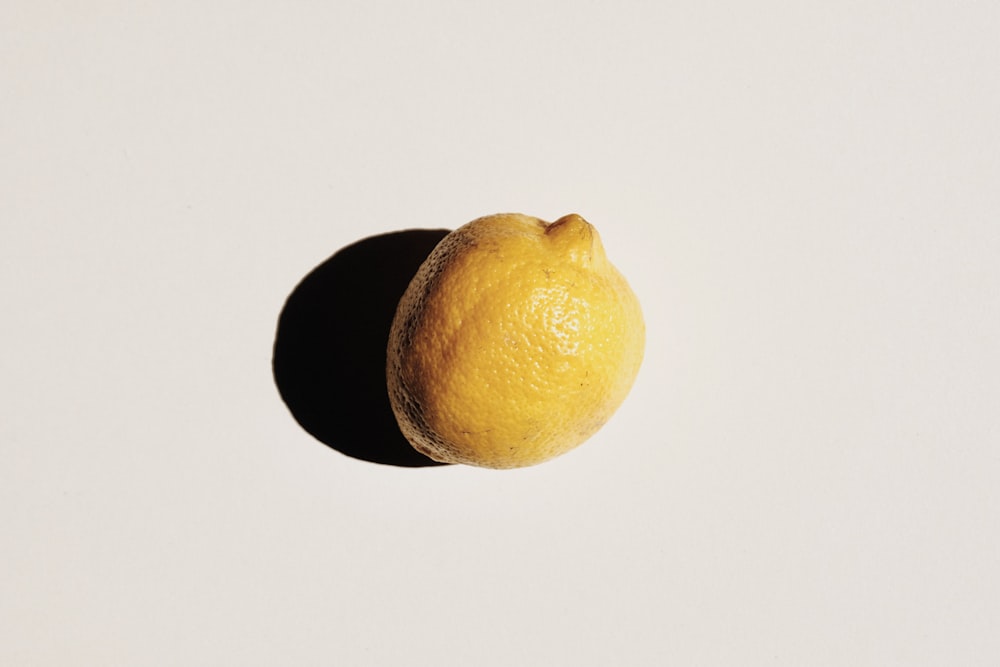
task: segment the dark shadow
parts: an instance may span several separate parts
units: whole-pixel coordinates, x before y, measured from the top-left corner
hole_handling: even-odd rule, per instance
[[[416,467],[441,465],[414,450],[401,434],[389,404],[385,378],[386,348],[396,305],[418,267],[449,230],[408,230],[366,238],[342,249],[311,271],[290,294],[280,315],[273,353],[273,374],[280,395],[299,424],[322,443],[356,459],[397,466]]]

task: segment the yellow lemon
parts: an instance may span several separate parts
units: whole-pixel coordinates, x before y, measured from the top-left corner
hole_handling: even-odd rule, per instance
[[[387,347],[387,383],[391,405],[402,432],[415,449],[438,461],[496,468],[514,468],[540,463],[570,450],[590,437],[609,419],[628,394],[642,361],[646,333],[638,301],[622,275],[607,259],[597,231],[581,217],[572,213],[551,224],[522,214],[500,214],[476,219],[445,236],[422,264],[398,304]]]

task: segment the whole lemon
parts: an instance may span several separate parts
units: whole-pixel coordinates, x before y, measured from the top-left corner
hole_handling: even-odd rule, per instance
[[[637,375],[644,351],[645,329],[638,301],[624,278],[606,257],[597,230],[576,213],[551,223],[521,214],[498,214],[477,219],[448,234],[424,261],[401,298],[391,328],[387,352],[387,383],[391,406],[404,436],[417,450],[438,461],[496,468],[512,468],[538,464],[574,448],[595,433],[623,402]]]

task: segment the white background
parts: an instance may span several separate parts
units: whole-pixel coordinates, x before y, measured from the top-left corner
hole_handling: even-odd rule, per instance
[[[1000,8],[989,2],[158,2],[6,1],[0,13],[0,665],[576,665],[994,665],[1000,663],[1000,122]],[[372,235],[414,228],[449,228],[498,211],[519,211],[551,220],[573,210],[591,221],[643,304],[648,326],[647,356],[633,392],[606,428],[581,448],[548,464],[518,471],[384,466],[344,456],[313,439],[290,417],[270,373],[277,316],[298,281],[333,252]]]

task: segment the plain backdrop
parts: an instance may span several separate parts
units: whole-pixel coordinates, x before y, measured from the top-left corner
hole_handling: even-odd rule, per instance
[[[852,665],[995,665],[1000,663],[1000,147],[1000,8],[989,2],[560,2],[544,0],[493,2],[73,2],[5,0],[0,7],[0,659],[3,665],[351,665],[355,666]],[[574,211],[591,220],[644,306],[649,342],[638,381],[622,408],[597,436],[561,459],[520,471],[395,466],[346,455],[310,436],[282,401],[271,367],[279,314],[300,281],[329,257],[370,237],[416,229],[452,229],[477,216],[513,210],[551,220]]]

